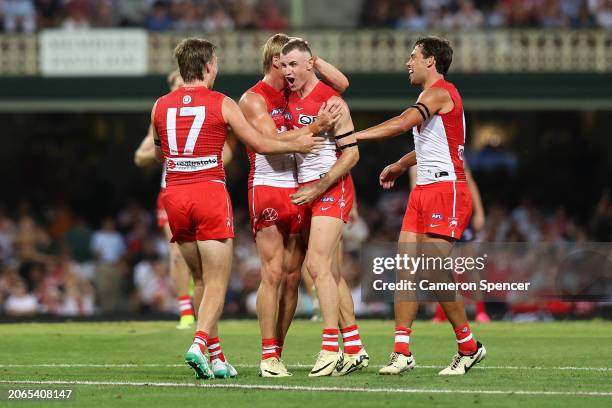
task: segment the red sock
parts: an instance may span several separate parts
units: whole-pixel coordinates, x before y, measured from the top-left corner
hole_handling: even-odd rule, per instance
[[[208,340],[208,335],[206,332],[202,331],[196,331],[193,343],[198,345],[200,349],[203,354],[207,352],[206,351]]]
[[[409,328],[401,326],[395,326],[395,341],[394,352],[402,354],[408,356],[411,354],[409,350],[410,336],[412,330]]]
[[[177,301],[179,306],[180,314],[181,318],[183,316],[194,315],[193,310],[192,304],[190,296],[186,295],[187,296],[179,296],[177,297]]]
[[[268,338],[266,339],[262,339],[262,355],[261,359],[263,360],[274,357],[279,358],[279,355],[277,350],[278,344],[277,340],[274,338]]]
[[[359,352],[363,347],[360,338],[357,325],[353,325],[341,329],[343,341],[344,352],[348,354],[355,354]]]
[[[458,349],[461,354],[469,355],[475,353],[477,350],[477,344],[474,338],[467,322],[462,325],[455,328],[456,339],[458,344]]]
[[[339,352],[338,338],[339,332],[338,328],[326,328],[323,330],[322,341],[322,350],[325,350],[335,352]]]
[[[436,316],[434,316],[436,320],[444,321],[447,320],[445,313],[443,309],[439,303],[437,305],[436,303],[435,315]]]
[[[486,310],[484,301],[480,301],[476,302],[476,314],[484,313],[485,314],[487,313]]]
[[[225,358],[221,348],[219,337],[216,337],[208,340],[208,347],[209,357],[211,362],[216,359],[220,359],[223,362],[225,362]]]
[[[276,350],[279,358],[281,358],[283,349],[284,341],[282,340],[277,340]]]

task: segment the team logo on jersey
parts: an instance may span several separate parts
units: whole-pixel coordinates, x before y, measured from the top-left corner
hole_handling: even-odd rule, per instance
[[[191,96],[190,95],[186,95],[184,96],[183,97],[183,101],[182,99],[183,104],[189,104],[192,100]]]
[[[298,118],[298,122],[303,125],[308,125],[314,122],[317,117],[318,116],[312,116],[308,115],[300,114]]]
[[[431,215],[431,219],[435,221],[441,221],[443,219],[443,215],[439,213],[434,213]]]
[[[278,219],[278,213],[275,209],[271,208],[267,208],[262,211],[261,215],[264,221],[269,222],[270,222],[274,221]]]
[[[449,220],[449,227],[454,229],[455,228],[458,226],[458,218],[454,217],[450,217]]]
[[[320,201],[323,202],[332,202],[332,204],[335,200],[334,197],[326,196],[328,197],[322,197]]]

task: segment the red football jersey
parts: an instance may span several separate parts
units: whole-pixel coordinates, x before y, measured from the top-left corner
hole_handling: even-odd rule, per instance
[[[222,152],[227,133],[227,128],[222,113],[222,105],[225,95],[208,89],[204,87],[191,87],[183,86],[159,99],[155,108],[154,126],[161,142],[165,160],[166,174],[166,182],[168,186],[214,180],[225,182],[225,176],[222,160]]]
[[[248,187],[250,188],[255,185],[264,185],[287,188],[297,186],[297,182],[295,172],[295,159],[293,154],[285,154],[263,155],[257,153],[247,147],[247,152],[250,164],[250,169],[248,181]],[[288,125],[290,126],[288,115],[285,110],[287,105],[287,94],[284,89],[279,91],[275,89],[263,81],[260,81],[247,91],[261,95],[264,99],[266,103],[268,113],[272,118],[279,133],[286,131]]]
[[[315,121],[321,106],[334,96],[340,96],[335,90],[321,81],[320,80],[310,93],[302,98],[296,92],[292,92],[289,97],[287,109],[291,116],[291,122],[292,128],[299,128],[307,126]],[[295,153],[297,165],[298,179],[299,183],[303,183],[317,180],[325,174],[335,163],[339,155],[334,136],[329,133],[324,134],[326,138],[323,148],[316,153],[304,154]]]

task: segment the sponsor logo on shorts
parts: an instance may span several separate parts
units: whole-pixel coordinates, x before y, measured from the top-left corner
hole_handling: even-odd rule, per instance
[[[189,95],[185,95],[182,100],[183,104],[189,104],[192,100],[191,96]]]
[[[327,206],[329,207],[322,207],[321,210],[324,211],[325,211],[331,208],[331,206]]]
[[[218,161],[216,156],[205,156],[207,157],[187,158],[166,158],[166,168],[168,172],[194,172],[214,168],[218,166]]]
[[[449,219],[449,227],[454,229],[455,228],[458,226],[458,218],[452,217],[450,218]]]
[[[334,197],[326,196],[327,197],[323,197],[319,200],[322,202],[333,202],[331,203],[335,202],[335,201]]]
[[[431,219],[437,221],[439,221],[443,219],[443,215],[440,213],[434,213],[431,215]]]
[[[314,122],[316,118],[316,116],[312,116],[308,115],[300,114],[298,118],[298,122],[303,125],[308,125]]]
[[[267,208],[262,211],[261,216],[263,220],[267,222],[271,222],[277,220],[278,218],[278,213],[275,209],[271,208]]]

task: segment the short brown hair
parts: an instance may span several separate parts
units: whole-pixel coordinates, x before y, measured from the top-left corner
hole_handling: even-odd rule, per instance
[[[434,57],[436,62],[436,71],[441,74],[446,75],[452,62],[453,50],[448,40],[429,35],[428,37],[420,38],[416,41],[415,46],[422,46],[422,53],[425,58]]]
[[[178,69],[176,69],[168,74],[167,79],[168,87],[171,89],[178,79],[182,79],[182,78]]]
[[[180,74],[185,82],[191,82],[195,80],[204,80],[204,65],[212,61],[216,49],[215,45],[205,39],[193,38],[188,38],[181,41],[174,50],[174,54],[178,62]]]
[[[263,75],[267,74],[272,68],[272,59],[276,56],[280,56],[281,50],[285,44],[290,41],[290,37],[285,34],[281,33],[277,33],[271,37],[267,40],[263,47]]]
[[[312,52],[309,46],[308,42],[300,38],[293,38],[282,47],[281,54],[285,55],[296,49],[302,52],[306,52],[312,56]]]

